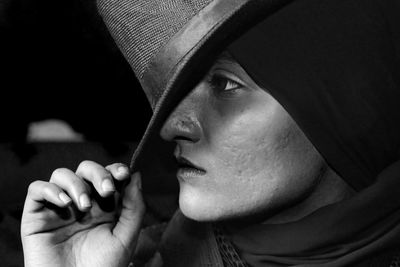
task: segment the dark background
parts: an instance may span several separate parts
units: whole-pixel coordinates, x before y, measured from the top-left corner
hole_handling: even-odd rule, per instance
[[[96,3],[92,0],[0,0],[0,72],[2,97],[0,138],[4,141],[23,141],[27,123],[47,118],[60,118],[68,122],[78,131],[84,133],[88,140],[107,142],[124,141],[135,141],[139,139],[151,114],[149,106],[129,66],[125,61],[113,41],[96,10]]]
[[[53,170],[60,167],[75,169],[81,160],[90,159],[105,165],[115,162],[123,162],[128,164],[132,153],[144,130],[151,115],[151,109],[133,73],[114,43],[96,10],[96,3],[92,0],[0,0],[0,191],[0,266],[23,266],[22,248],[20,243],[19,226],[26,190],[30,182],[37,179],[48,180]],[[31,123],[49,119],[58,119],[67,123],[78,133],[85,137],[83,142],[28,141],[27,134]],[[167,220],[176,207],[176,196],[156,177],[154,190],[150,190],[145,198],[148,206],[145,224],[151,224]],[[159,173],[154,175],[164,177],[164,173]]]

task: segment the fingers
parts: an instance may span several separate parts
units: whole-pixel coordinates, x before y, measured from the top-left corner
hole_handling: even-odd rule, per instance
[[[59,207],[65,207],[69,205],[72,201],[72,200],[60,187],[55,184],[50,183],[42,181],[36,181],[31,183],[28,189],[27,199],[25,205],[25,210],[29,212],[35,211],[43,206],[43,202],[46,201],[51,203]]]
[[[129,169],[125,164],[119,163],[115,163],[105,167],[106,171],[107,169],[115,179],[121,181],[128,179],[130,176]]]
[[[55,170],[52,174],[50,179],[50,183],[52,183],[58,186],[64,190],[72,199],[74,203],[81,211],[85,211],[92,206],[91,201],[89,196],[90,194],[90,190],[89,186],[85,183],[83,179],[70,170],[65,168],[60,168]]]
[[[121,163],[117,163],[109,165],[105,168],[101,165],[95,162],[86,160],[82,162],[77,169],[76,174],[86,180],[92,183],[98,193],[103,197],[109,196],[115,192],[115,185],[113,179],[121,181],[126,180],[129,176],[129,170],[127,166]]]
[[[103,197],[109,196],[115,192],[115,187],[114,183],[113,178],[110,172],[106,170],[103,166],[95,162],[86,160],[86,161],[81,162],[77,169],[76,174],[86,180],[92,183],[98,193]]]
[[[140,173],[136,173],[132,175],[131,180],[123,192],[122,207],[121,213],[117,223],[112,233],[124,244],[127,249],[132,248],[136,243],[145,211],[145,205],[142,197],[141,188],[141,177]]]
[[[105,197],[112,195],[115,191],[114,178],[121,181],[129,179],[129,170],[127,166],[121,163],[117,163],[107,166],[106,168],[92,161],[83,161],[77,169],[76,173],[66,168],[60,168],[55,170],[52,174],[49,183],[41,181],[37,181],[31,184],[27,198],[34,200],[35,201],[30,204],[32,209],[40,206],[38,202],[36,206],[32,203],[45,200],[61,207],[68,205],[72,202],[82,211],[88,210],[92,205],[90,197],[90,186],[85,181],[91,182],[100,196]]]

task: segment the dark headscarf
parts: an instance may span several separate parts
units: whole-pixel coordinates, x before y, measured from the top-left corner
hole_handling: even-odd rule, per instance
[[[277,225],[252,225],[232,233],[232,240],[245,260],[253,266],[283,266],[288,265],[315,266],[346,266],[373,254],[392,248],[400,248],[400,169],[398,165],[400,144],[400,0],[297,0],[267,18],[231,44],[228,50],[256,82],[268,90],[282,105],[294,119],[328,163],[342,178],[358,191],[355,197],[320,209],[296,222]]]

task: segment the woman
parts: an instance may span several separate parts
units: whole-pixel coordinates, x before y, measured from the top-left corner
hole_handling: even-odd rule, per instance
[[[83,162],[75,172],[65,169],[55,170],[49,182],[35,181],[28,191],[21,227],[26,266],[127,266],[137,246],[144,206],[141,195],[141,175],[156,159],[149,143],[158,143],[158,133],[164,140],[176,143],[174,154],[178,163],[177,177],[180,185],[179,209],[165,231],[157,252],[149,264],[155,266],[250,266],[387,266],[396,265],[400,239],[400,209],[399,116],[400,38],[398,13],[400,6],[396,1],[238,1],[108,1],[99,1],[99,8],[110,30],[142,84],[155,112],[149,127],[133,158],[131,180],[127,166],[116,164],[104,167],[89,161]],[[119,199],[115,184],[119,181],[129,181],[122,194],[120,209],[105,204]],[[88,185],[95,186],[91,193]]]

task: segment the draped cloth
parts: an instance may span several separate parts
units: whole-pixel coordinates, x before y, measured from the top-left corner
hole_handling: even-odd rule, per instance
[[[231,233],[231,239],[245,261],[254,266],[350,266],[361,259],[392,248],[400,248],[400,165],[399,161],[400,131],[400,0],[297,0],[286,6],[251,29],[230,45],[228,50],[254,80],[282,104],[327,162],[347,183],[357,190],[355,197],[322,208],[296,222],[272,225],[260,224],[243,227]]]

